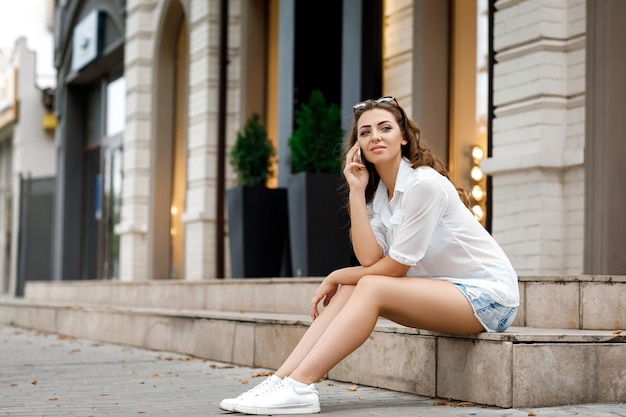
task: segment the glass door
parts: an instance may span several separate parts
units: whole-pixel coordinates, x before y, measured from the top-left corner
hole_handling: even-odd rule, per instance
[[[123,77],[118,76],[98,81],[89,87],[86,94],[86,127],[83,163],[83,191],[81,265],[81,279],[117,279],[119,275],[119,237],[114,230],[120,219],[122,191],[122,135],[125,124],[125,82]]]
[[[123,163],[123,155],[122,136],[125,126],[126,110],[125,112],[126,92],[125,78],[121,76],[110,80],[106,85],[105,120],[105,135],[102,141],[103,145],[102,169],[103,175],[101,235],[100,277],[106,279],[119,279],[119,236],[114,229],[120,222],[122,197]]]
[[[102,216],[101,220],[102,228],[102,278],[109,279],[119,279],[119,236],[115,231],[115,227],[120,221],[121,208],[122,172],[122,150],[121,146],[107,147],[104,152],[103,162],[103,185]]]

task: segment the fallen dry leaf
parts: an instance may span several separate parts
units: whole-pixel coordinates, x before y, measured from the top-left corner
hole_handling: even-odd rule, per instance
[[[457,406],[464,407],[471,406],[475,406],[475,404],[471,402],[461,402],[457,404]]]
[[[260,373],[253,374],[252,377],[267,377],[273,375],[273,372],[258,372]]]
[[[334,386],[334,384],[332,383],[327,383],[328,386]]]
[[[434,404],[437,406],[444,406],[448,404],[446,401],[438,401]]]
[[[158,377],[159,375],[159,373],[157,372],[153,372],[152,376],[154,377]]]
[[[73,349],[68,352],[70,354],[76,353],[81,351],[79,350],[81,349],[76,349],[78,348],[74,349]]]
[[[166,357],[164,360],[168,361],[172,361],[174,359],[171,357]]]
[[[614,334],[621,334],[622,332],[622,330],[617,330],[612,333]]]
[[[234,365],[222,365],[224,366],[216,365],[210,365],[211,368],[216,369],[227,369],[234,368]]]
[[[364,397],[360,396],[357,398],[360,400],[364,400]]]
[[[33,385],[36,385],[37,384],[37,380],[35,380],[31,381],[32,386]]]
[[[242,379],[241,383],[245,385],[248,384],[248,380],[246,379]]]
[[[179,357],[178,360],[181,361],[189,361],[193,359],[190,357]]]
[[[59,399],[56,397],[52,396],[48,398],[48,400],[52,401],[56,401]]]
[[[145,384],[145,382],[144,381],[140,381],[139,384]]]
[[[351,386],[346,390],[351,391],[353,391],[351,392],[357,391],[358,387],[357,385],[353,385]]]
[[[12,387],[15,387],[19,384],[13,383],[9,385]]]
[[[537,413],[533,412],[531,412],[527,415],[530,416],[537,416]]]

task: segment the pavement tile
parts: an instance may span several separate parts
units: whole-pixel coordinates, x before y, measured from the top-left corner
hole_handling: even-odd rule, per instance
[[[242,415],[219,410],[218,404],[223,398],[235,396],[261,381],[270,370],[244,367],[192,357],[176,353],[154,351],[46,333],[0,324],[0,417],[141,417],[181,416],[189,417]],[[321,397],[322,415],[348,417],[376,416],[403,417],[434,416],[527,416],[550,417],[573,416],[626,417],[626,404],[592,404],[532,409],[502,409],[420,396],[329,380],[317,384]]]

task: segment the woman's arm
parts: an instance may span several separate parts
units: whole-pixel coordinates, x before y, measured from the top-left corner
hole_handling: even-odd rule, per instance
[[[383,257],[383,250],[377,242],[368,217],[364,193],[360,192],[350,192],[349,197],[351,228],[351,239],[355,255],[362,266],[368,267],[373,265]]]
[[[361,266],[349,267],[340,269],[333,272],[327,277],[328,280],[336,284],[356,285],[360,278],[367,275],[378,275],[394,277],[403,277],[410,267],[402,264],[387,256],[372,265],[367,267]]]
[[[367,212],[365,196],[365,190],[368,183],[369,174],[366,168],[357,157],[358,143],[347,151],[345,166],[343,172],[349,187],[349,195],[348,200],[351,225],[350,235],[355,254],[361,265],[370,266],[382,258],[383,252],[377,242],[371,227]]]
[[[320,301],[323,301],[323,306],[327,306],[337,291],[339,285],[356,285],[363,276],[370,275],[380,275],[396,277],[402,277],[409,268],[409,266],[401,264],[394,260],[390,256],[386,256],[374,264],[368,267],[361,266],[349,267],[337,270],[333,272],[325,278],[315,292],[311,302],[311,316],[314,320],[319,314],[318,305]]]

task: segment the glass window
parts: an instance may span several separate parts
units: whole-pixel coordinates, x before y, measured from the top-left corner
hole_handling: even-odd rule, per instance
[[[101,139],[102,133],[101,111],[102,107],[101,98],[102,97],[101,90],[101,86],[99,83],[95,83],[87,90],[86,105],[86,146],[95,145],[99,144]]]
[[[126,86],[124,77],[120,77],[107,84],[106,119],[106,136],[111,137],[122,132],[125,127],[125,119],[126,113],[125,109],[126,103]]]

